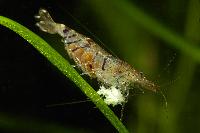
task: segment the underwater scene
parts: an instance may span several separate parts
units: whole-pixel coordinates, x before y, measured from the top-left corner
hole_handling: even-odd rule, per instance
[[[21,0],[17,1],[1,0],[0,5],[0,103],[0,133],[36,133],[40,132],[45,133],[113,133],[117,132],[124,133],[177,133],[200,132],[200,68],[200,0],[194,0],[82,0],[62,0],[58,1],[52,0]]]

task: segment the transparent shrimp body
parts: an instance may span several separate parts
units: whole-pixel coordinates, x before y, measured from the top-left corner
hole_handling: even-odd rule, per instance
[[[135,85],[139,85],[142,88],[147,89],[155,92],[158,88],[154,83],[148,80],[142,75],[127,63],[112,55],[107,52],[91,39],[71,29],[63,24],[55,23],[49,14],[45,9],[39,9],[39,14],[35,17],[40,20],[35,24],[43,31],[52,34],[59,34],[62,38],[63,43],[66,50],[70,58],[74,60],[77,66],[82,70],[84,74],[86,74],[92,78],[96,78],[101,84],[100,88],[98,92],[104,99],[105,102],[109,105],[113,105],[113,106],[127,102],[127,99],[130,89],[134,88]]]

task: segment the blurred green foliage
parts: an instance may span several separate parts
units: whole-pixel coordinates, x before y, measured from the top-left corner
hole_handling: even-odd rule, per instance
[[[4,113],[0,113],[0,129],[4,129],[2,131],[8,132],[6,131],[13,132],[23,132],[34,133],[38,132],[49,133],[64,133],[68,132],[73,133],[81,133],[85,132],[89,133],[91,131],[84,131],[80,129],[77,129],[69,127],[65,127],[60,126],[57,124],[45,121],[38,120],[34,120],[31,118],[19,116],[12,115]]]

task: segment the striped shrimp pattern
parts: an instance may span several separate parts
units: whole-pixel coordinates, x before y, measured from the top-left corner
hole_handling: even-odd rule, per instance
[[[135,87],[139,87],[145,89],[156,92],[160,88],[152,82],[146,79],[140,72],[136,70],[126,62],[114,56],[107,52],[91,39],[79,33],[74,30],[63,24],[58,23],[54,22],[49,13],[44,9],[40,9],[38,15],[34,17],[36,17],[38,21],[36,24],[42,31],[52,34],[59,34],[62,38],[62,42],[64,43],[64,47],[68,54],[70,58],[72,58],[78,67],[85,74],[92,78],[96,78],[99,83],[100,81],[100,88],[97,92],[104,100],[107,104],[113,106],[126,103],[129,95],[129,90]]]

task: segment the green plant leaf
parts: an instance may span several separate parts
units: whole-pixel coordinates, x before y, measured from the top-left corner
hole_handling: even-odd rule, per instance
[[[179,50],[185,54],[191,57],[195,60],[199,62],[200,62],[200,49],[197,44],[192,43],[179,35],[175,32],[166,27],[160,23],[156,20],[147,15],[134,5],[128,2],[122,1],[120,2],[115,2],[116,6],[118,6],[122,12],[123,11],[126,14],[134,21],[138,23],[138,25],[139,25],[145,28],[145,29],[149,31],[153,34],[159,37],[165,41],[167,42],[167,44]]]
[[[0,24],[12,30],[18,34],[26,40],[31,44],[54,65],[66,76],[78,86],[81,90],[96,106],[104,115],[118,131],[123,133],[127,133],[128,131],[122,123],[118,118],[113,112],[105,103],[92,87],[85,81],[69,63],[66,59],[65,59],[56,51],[46,42],[41,38],[37,35],[25,27],[14,21],[8,18],[1,16],[0,17]]]
[[[160,38],[166,42],[168,43],[166,44],[172,47],[175,48],[180,51],[187,55],[193,59],[198,62],[200,62],[200,47],[196,44],[193,42],[189,41],[172,30],[160,23],[155,19],[151,17],[138,8],[138,7],[129,1],[125,0],[118,0],[117,2],[114,0],[107,1],[105,0],[90,0],[89,2],[91,3],[94,10],[100,12],[101,10],[109,12],[109,11],[112,12],[111,10],[116,9],[121,16],[126,16],[126,18],[138,24],[138,26],[140,26],[154,35]],[[107,5],[112,5],[113,8],[112,8],[106,9],[104,8],[105,4],[106,1]],[[105,17],[104,15],[102,19],[106,18]]]

